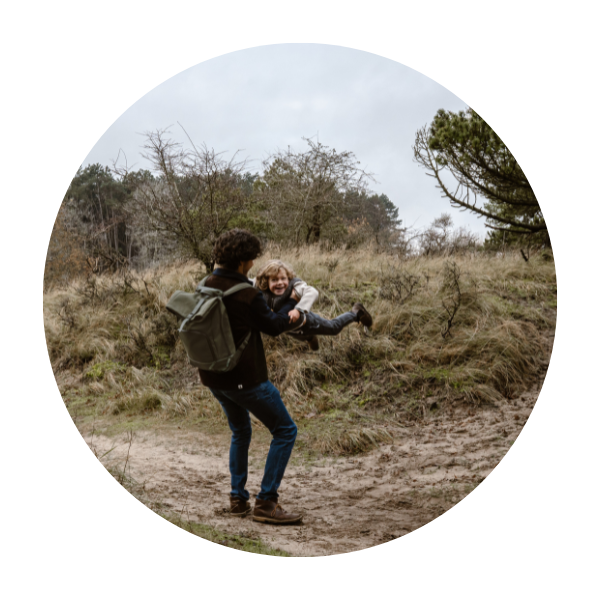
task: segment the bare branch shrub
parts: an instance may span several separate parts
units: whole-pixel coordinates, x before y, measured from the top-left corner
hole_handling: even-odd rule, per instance
[[[391,300],[400,305],[404,303],[416,293],[420,286],[421,276],[391,267],[387,271],[382,273],[379,279],[380,286],[379,291],[379,297],[386,300]]]
[[[63,325],[69,331],[75,328],[76,322],[75,313],[70,298],[67,298],[61,302],[59,309],[56,313],[57,316]]]
[[[251,199],[244,181],[243,172],[246,166],[246,160],[237,160],[235,155],[228,161],[223,158],[223,153],[218,153],[204,145],[197,147],[192,143],[193,151],[184,150],[182,145],[171,140],[165,130],[146,133],[145,152],[143,156],[151,162],[158,176],[142,183],[136,190],[131,209],[145,218],[138,221],[141,228],[176,244],[183,256],[198,259],[211,271],[214,264],[212,253],[214,242],[220,234],[229,229],[233,219],[248,209]]]
[[[345,205],[345,196],[349,193],[360,193],[366,191],[366,182],[373,179],[371,174],[362,169],[354,154],[348,151],[339,152],[309,138],[303,138],[310,148],[303,152],[279,151],[271,155],[264,163],[264,173],[261,180],[260,194],[268,206],[268,215],[285,237],[296,244],[313,242],[319,242],[324,229],[328,226],[337,225],[343,233],[345,228],[339,218]]]
[[[347,232],[345,237],[346,245],[346,249],[352,249],[360,246],[375,238],[375,233],[365,217],[361,217],[353,220],[347,228]]]
[[[144,324],[140,319],[136,319],[131,315],[127,315],[124,319],[124,324],[127,328],[127,335],[128,341],[124,347],[128,361],[138,366],[153,365],[157,362],[149,339],[149,333],[144,326]]]
[[[98,299],[100,294],[99,283],[98,277],[92,272],[87,274],[85,279],[81,280],[74,285],[74,290],[77,295],[81,297],[82,301],[89,304],[94,305]]]
[[[460,252],[476,249],[481,243],[479,237],[465,227],[453,228],[453,221],[449,213],[444,213],[434,220],[429,227],[417,235],[419,253],[428,256],[451,256]]]
[[[327,260],[323,263],[325,267],[326,266],[328,273],[331,274],[335,271],[339,264],[339,258],[334,259]]]
[[[443,289],[448,295],[442,299],[442,305],[446,313],[445,322],[442,328],[441,334],[444,339],[451,334],[450,331],[457,313],[461,305],[462,295],[459,283],[460,277],[460,270],[457,264],[453,261],[448,261],[444,264],[443,277]]]
[[[87,270],[86,258],[84,250],[84,240],[77,226],[77,218],[72,206],[67,202],[62,202],[54,225],[47,252],[44,276],[44,289],[48,290],[51,286],[65,286],[72,278],[84,274]]]

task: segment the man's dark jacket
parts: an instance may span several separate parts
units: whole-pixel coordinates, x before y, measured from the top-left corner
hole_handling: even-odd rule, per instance
[[[268,380],[268,372],[264,350],[260,333],[276,336],[294,327],[286,313],[297,303],[290,299],[289,308],[281,307],[276,314],[267,305],[261,291],[253,287],[244,289],[223,299],[227,312],[232,333],[236,347],[239,347],[250,330],[251,337],[236,367],[230,371],[223,373],[199,369],[201,381],[207,387],[221,390],[248,389]],[[218,267],[206,281],[205,286],[219,289],[225,291],[242,282],[251,283],[243,274]]]

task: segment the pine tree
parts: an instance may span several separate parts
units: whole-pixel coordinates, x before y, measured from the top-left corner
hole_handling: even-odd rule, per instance
[[[413,149],[416,161],[426,169],[429,175],[434,177],[443,195],[449,199],[452,206],[469,210],[486,218],[486,226],[493,230],[489,239],[521,240],[526,235],[528,242],[549,243],[547,227],[539,205],[530,183],[513,155],[493,129],[472,109],[455,113],[443,109],[438,111],[429,128],[425,127],[418,131]],[[450,174],[455,179],[453,184],[446,174]]]

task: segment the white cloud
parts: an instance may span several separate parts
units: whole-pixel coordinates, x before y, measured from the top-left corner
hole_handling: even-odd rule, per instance
[[[197,65],[178,74],[149,92],[124,113],[106,132],[88,155],[84,164],[96,162],[109,165],[121,149],[137,168],[148,166],[139,155],[143,132],[170,126],[173,137],[187,144],[186,136],[176,122],[181,123],[193,140],[229,153],[239,150],[250,159],[249,168],[253,171],[260,170],[262,160],[271,152],[284,147],[302,148],[302,138],[318,135],[321,142],[340,151],[352,150],[363,166],[375,174],[374,191],[387,194],[400,209],[400,215],[406,224],[426,225],[442,212],[451,212],[457,224],[467,224],[477,231],[484,232],[483,221],[468,213],[460,213],[450,207],[429,178],[412,160],[412,145],[416,130],[432,119],[439,107],[458,111],[466,104],[443,87],[412,69],[374,54],[335,46],[312,44],[286,44],[266,46],[231,53]]]

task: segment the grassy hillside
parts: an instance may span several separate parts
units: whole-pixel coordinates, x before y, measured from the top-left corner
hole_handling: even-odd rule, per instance
[[[363,302],[374,316],[374,326],[368,335],[354,323],[336,337],[321,337],[318,353],[288,336],[264,338],[272,381],[278,386],[293,417],[302,423],[298,445],[307,451],[327,454],[357,452],[393,436],[395,428],[452,411],[459,404],[473,406],[502,402],[529,387],[545,372],[556,316],[556,281],[553,261],[539,254],[526,262],[518,254],[502,256],[474,253],[458,257],[399,259],[365,250],[325,252],[317,247],[284,251],[274,247],[256,262],[255,272],[269,258],[282,258],[321,293],[313,311],[330,318],[349,310],[355,301]],[[187,263],[129,275],[90,277],[44,295],[45,326],[50,358],[63,396],[72,415],[81,420],[104,420],[107,428],[169,422],[218,430],[227,427],[219,406],[205,387],[199,385],[197,371],[189,366],[176,332],[177,322],[163,307],[175,289],[191,291],[203,274],[202,266]]]

